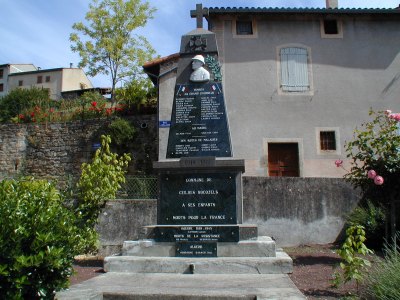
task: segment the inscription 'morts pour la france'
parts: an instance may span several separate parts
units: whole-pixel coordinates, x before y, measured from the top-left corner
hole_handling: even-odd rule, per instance
[[[161,193],[163,197],[159,204],[158,224],[176,225],[187,224],[236,224],[237,222],[235,173],[198,173],[193,175],[183,174],[165,174],[160,176],[161,184]]]
[[[202,156],[231,157],[231,146],[224,100],[221,83],[217,82],[210,82],[198,84],[178,84],[175,89],[174,101],[168,143],[167,154],[167,158],[194,157]]]

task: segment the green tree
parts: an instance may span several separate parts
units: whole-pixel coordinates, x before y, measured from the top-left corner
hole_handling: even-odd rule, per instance
[[[355,130],[353,140],[345,144],[347,155],[352,161],[352,167],[345,177],[354,186],[361,189],[363,196],[365,200],[369,199],[378,205],[382,205],[391,211],[390,218],[385,218],[391,220],[391,227],[392,238],[395,234],[395,220],[396,218],[394,206],[395,200],[400,198],[400,139],[399,128],[400,114],[394,114],[389,111],[375,112],[371,111],[370,114],[373,118],[373,120],[362,125],[360,129]]]
[[[155,52],[144,36],[134,35],[133,32],[137,28],[145,26],[148,20],[153,17],[154,9],[150,7],[148,2],[141,3],[140,0],[94,0],[89,6],[89,11],[85,17],[87,24],[80,22],[73,24],[73,28],[74,32],[70,34],[71,48],[73,52],[78,52],[81,58],[79,67],[88,67],[88,75],[93,76],[100,74],[111,75],[111,97],[113,101],[116,84],[126,78],[136,78],[140,77],[141,67],[145,61],[150,60]]]

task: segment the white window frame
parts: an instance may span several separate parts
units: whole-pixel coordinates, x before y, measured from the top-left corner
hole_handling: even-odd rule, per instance
[[[287,95],[313,95],[313,86],[312,67],[311,52],[311,48],[301,44],[288,44],[277,47],[277,53],[276,51],[277,58],[278,86],[278,94]],[[282,87],[285,83],[283,81],[284,79],[283,68],[285,68],[285,62],[282,61],[281,56],[281,52],[285,49],[291,49],[296,48],[306,51],[307,57],[306,76],[308,79],[308,84],[306,89],[302,89],[300,86],[298,90],[293,89],[292,91]]]
[[[340,134],[339,127],[317,127],[315,128],[316,136],[316,146],[317,154],[320,155],[341,155],[341,151]],[[336,148],[336,150],[322,150],[320,144],[321,146],[320,133],[323,132],[330,132],[328,131],[336,133],[335,134]]]

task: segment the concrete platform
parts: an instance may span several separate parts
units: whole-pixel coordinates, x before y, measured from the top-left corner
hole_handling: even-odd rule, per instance
[[[122,256],[106,257],[104,261],[104,270],[107,272],[146,273],[164,273],[193,274],[284,274],[291,273],[293,269],[292,264],[292,259],[284,252],[277,251],[275,257],[227,257],[205,258],[160,257],[142,256]]]
[[[201,300],[205,299],[228,300],[237,300],[235,299],[247,300],[284,299],[289,300],[306,299],[286,274],[182,274],[161,274],[157,273],[145,274],[121,273],[112,272],[104,274],[82,283],[72,286],[70,290],[57,293],[56,299],[63,300],[84,300],[88,299],[97,300],[173,300]]]

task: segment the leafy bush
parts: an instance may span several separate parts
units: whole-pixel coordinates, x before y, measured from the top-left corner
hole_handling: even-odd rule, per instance
[[[388,110],[386,111],[376,112],[370,111],[373,120],[362,125],[360,129],[355,130],[353,140],[346,143],[346,147],[347,157],[351,159],[351,170],[344,177],[355,187],[360,189],[364,200],[369,199],[377,206],[383,205],[386,213],[395,208],[393,202],[400,197],[400,141],[399,128],[400,114],[395,114]],[[395,233],[395,220],[391,217],[391,231],[392,237]]]
[[[127,110],[132,112],[133,111],[138,110],[141,105],[147,106],[156,107],[157,101],[157,97],[156,95],[157,91],[149,79],[145,79],[141,80],[133,80],[125,84],[123,87],[116,90],[116,98],[119,103],[127,107]]]
[[[63,205],[63,198],[52,184],[44,180],[37,181],[29,179],[20,181],[6,180],[0,182],[0,293],[4,299],[52,299],[55,291],[68,286],[68,279],[72,272],[72,265],[74,256],[80,253],[83,248],[84,242],[81,236],[82,231],[75,226],[76,221],[74,213]]]
[[[6,95],[0,99],[0,122],[9,122],[13,118],[17,117],[21,114],[24,114],[26,110],[32,108],[36,106],[40,107],[43,106],[49,108],[53,105],[53,101],[49,97],[49,93],[47,89],[42,89],[34,87],[27,89],[22,89],[18,88],[11,91]]]
[[[399,246],[386,246],[385,251],[385,259],[382,261],[375,264],[364,282],[366,298],[386,300],[395,300],[400,299],[400,254],[400,250]]]
[[[362,225],[365,229],[366,244],[368,247],[376,249],[381,247],[383,245],[385,229],[385,223],[386,219],[385,210],[382,206],[374,205],[372,201],[367,200],[366,204],[363,204],[354,209],[354,211],[348,216],[347,221],[350,226],[358,225]]]
[[[121,186],[120,184],[125,182],[125,175],[128,164],[131,159],[129,155],[125,154],[121,157],[110,151],[111,137],[102,135],[101,138],[101,147],[97,150],[91,163],[83,163],[81,175],[77,185],[78,189],[78,204],[77,208],[82,227],[91,232],[93,236],[96,236],[95,227],[100,213],[105,204],[105,200],[115,199],[116,193]],[[94,245],[87,242],[87,250],[91,250]]]
[[[127,144],[128,142],[132,140],[135,134],[135,130],[134,128],[127,120],[119,118],[117,118],[114,120],[109,124],[107,132],[110,136],[112,140],[116,145],[121,146]]]

